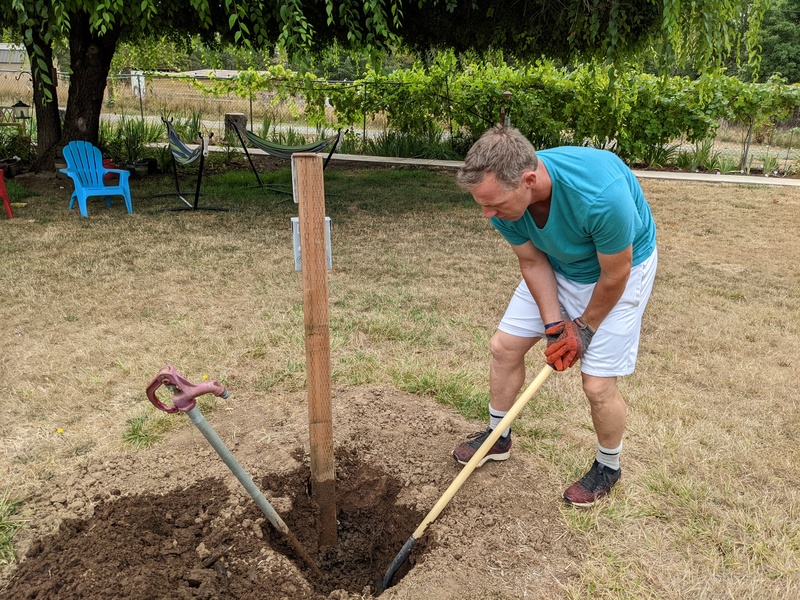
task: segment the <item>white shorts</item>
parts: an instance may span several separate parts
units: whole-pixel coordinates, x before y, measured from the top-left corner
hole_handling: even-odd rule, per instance
[[[629,375],[634,372],[638,351],[642,317],[651,293],[657,267],[657,250],[642,263],[632,268],[626,287],[621,298],[598,328],[587,351],[581,361],[581,371],[591,376],[608,377]],[[544,338],[544,324],[537,306],[523,279],[516,289],[498,329],[506,333],[525,338]],[[570,320],[582,315],[591,297],[595,284],[577,283],[556,272],[558,292],[563,318]]]

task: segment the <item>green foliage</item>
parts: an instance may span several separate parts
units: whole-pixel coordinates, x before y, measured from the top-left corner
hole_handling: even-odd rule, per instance
[[[654,43],[660,48],[660,63],[666,67],[677,63],[690,62],[702,71],[721,66],[725,57],[741,53],[746,61],[757,62],[759,26],[769,0],[711,0],[696,2],[634,0],[630,2],[585,2],[581,0],[542,0],[535,5],[512,3],[453,2],[415,2],[404,5],[404,20],[402,34],[406,42],[421,50],[433,47],[449,47],[458,51],[496,49],[523,58],[546,56],[565,62],[592,58],[607,64],[629,57]]]
[[[717,158],[717,171],[722,174],[728,174],[738,172],[738,167],[739,161],[735,158],[723,152],[720,152]]]
[[[9,564],[14,560],[15,555],[12,540],[17,530],[22,526],[23,522],[15,517],[22,503],[18,500],[11,499],[7,489],[0,497],[0,565]]]
[[[459,158],[454,152],[448,143],[442,140],[441,135],[432,135],[421,137],[413,133],[403,133],[390,131],[385,132],[374,138],[368,138],[364,140],[359,153],[375,156],[386,156],[416,158],[425,158],[441,160],[455,160]]]
[[[661,35],[654,44],[659,57],[658,61],[665,71],[671,72],[676,65],[690,65],[695,72],[700,73],[717,70],[727,63],[732,63],[740,67],[743,72],[757,73],[759,68],[761,24],[771,0],[746,0],[730,2],[726,0],[712,0],[702,3],[665,0],[662,7]]]
[[[307,144],[308,142],[305,135],[291,127],[286,128],[288,129],[274,130],[269,137],[271,141],[286,146],[295,146]],[[318,131],[317,139],[324,139],[325,135],[325,131]]]
[[[15,156],[20,158],[23,163],[29,164],[35,159],[35,147],[31,139],[28,135],[21,133],[17,128],[7,127],[0,127],[0,159],[4,159],[11,158]]]
[[[380,56],[404,43],[426,50],[437,47],[484,51],[505,51],[522,58],[547,56],[566,61],[591,58],[605,65],[616,64],[651,44],[652,38],[662,39],[664,64],[670,64],[677,57],[691,56],[702,71],[722,65],[731,54],[742,50],[752,71],[757,73],[759,32],[769,0],[708,0],[704,3],[643,0],[627,2],[593,2],[590,7],[582,0],[544,0],[533,9],[522,9],[515,3],[492,2],[487,5],[470,0],[422,0],[404,4],[402,0],[320,1],[284,0],[273,4],[252,0],[170,2],[105,0],[97,1],[0,0],[0,23],[22,38],[29,56],[36,99],[54,111],[53,51],[59,40],[70,37],[71,68],[87,69],[79,75],[83,93],[70,96],[70,101],[92,106],[86,117],[68,109],[65,132],[86,128],[76,120],[89,118],[88,130],[93,136],[99,120],[104,80],[120,41],[149,42],[120,61],[170,67],[169,41],[198,37],[214,46],[231,45],[245,51],[275,49],[291,58],[306,56],[339,41],[348,50],[363,51],[376,65]],[[449,81],[445,78],[438,97],[417,109],[435,118],[423,120],[408,111],[411,104],[392,118],[402,126],[404,119],[427,135],[442,124],[438,117],[449,104]],[[524,127],[543,146],[563,139],[556,116],[547,114],[548,105],[535,92],[530,100],[540,113],[537,127]],[[319,98],[324,92],[305,79],[305,95],[317,97],[309,106],[322,108],[309,116],[320,126],[325,113]],[[83,55],[87,47],[101,48],[102,68],[95,68]],[[50,140],[59,134],[51,119],[42,119],[38,126],[46,129],[38,139]],[[589,137],[606,142],[616,123],[613,118]],[[405,95],[406,86],[397,88],[397,95]],[[411,86],[409,94],[421,100]],[[599,98],[605,105],[614,100]]]
[[[193,111],[190,115],[186,116],[172,115],[166,114],[161,117],[167,120],[171,120],[172,127],[181,139],[188,142],[190,140],[197,140],[198,136],[203,130],[203,116],[201,112],[197,111]],[[157,126],[160,137],[166,138],[166,127],[159,121]],[[158,141],[158,137],[150,141]]]
[[[655,146],[646,148],[642,157],[644,165],[648,168],[654,169],[658,169],[675,163],[678,152],[679,144],[670,144],[665,146]]]
[[[121,73],[128,69],[133,69],[145,71],[165,71],[184,70],[189,68],[189,57],[185,47],[181,47],[176,41],[162,36],[158,37],[147,37],[135,41],[120,44],[112,61],[111,72],[116,73]]]
[[[765,82],[771,75],[779,75],[794,83],[800,82],[800,0],[780,0],[773,5],[765,16],[762,27],[761,48],[761,80]]]
[[[145,146],[145,140],[144,133],[139,121],[132,119],[122,121],[117,131],[121,153],[119,157],[126,163],[131,164],[142,158]]]
[[[197,86],[214,95],[233,93],[245,97],[269,90],[272,104],[302,98],[306,113],[313,124],[327,123],[330,107],[338,126],[359,129],[364,120],[385,119],[385,133],[377,139],[362,140],[362,152],[399,156],[433,156],[447,158],[462,156],[473,140],[500,118],[500,107],[508,107],[511,122],[539,148],[570,144],[609,148],[630,163],[642,163],[652,167],[676,156],[671,144],[678,138],[697,145],[694,154],[703,149],[703,140],[714,138],[720,120],[752,126],[754,130],[772,125],[800,105],[800,88],[774,78],[766,83],[747,83],[719,72],[708,73],[698,78],[657,76],[633,68],[607,67],[594,63],[568,69],[547,61],[512,68],[497,53],[482,61],[470,56],[458,60],[452,52],[441,52],[427,63],[385,74],[368,67],[363,78],[351,83],[326,82],[282,67],[272,67],[265,73],[248,71],[231,80],[217,80]],[[343,148],[359,145],[351,138]],[[503,97],[506,91],[512,92],[509,101]],[[272,114],[263,117],[273,124]]]
[[[154,149],[155,158],[157,162],[157,168],[162,173],[170,173],[172,169],[172,162],[173,158],[169,145],[164,145]]]
[[[718,170],[721,151],[714,151],[713,140],[706,139],[699,142],[696,142],[693,149],[686,151],[680,151],[677,157],[676,164],[681,170],[696,171],[711,171]]]
[[[779,163],[779,159],[777,155],[768,153],[766,153],[762,156],[763,168],[763,174],[768,175],[778,174]]]
[[[159,122],[127,117],[123,115],[118,122],[101,122],[99,133],[98,146],[106,157],[110,158],[118,165],[131,164],[144,157],[147,153],[146,148],[148,144],[161,141],[165,138],[165,127]]]
[[[777,77],[772,77],[765,83],[749,83],[731,77],[719,79],[716,90],[726,99],[725,111],[721,116],[729,121],[747,125],[747,135],[742,141],[742,150],[740,166],[741,170],[749,172],[748,158],[750,145],[755,134],[760,130],[788,117],[800,104],[800,85],[787,85],[785,81]]]
[[[127,423],[128,426],[122,437],[124,441],[139,449],[144,449],[152,447],[160,441],[166,433],[174,427],[174,420],[164,415],[158,414],[154,416],[149,413],[130,418]]]
[[[316,76],[324,79],[341,81],[346,80],[353,81],[361,78],[365,74],[367,66],[367,57],[363,54],[352,52],[348,52],[337,43],[333,43],[330,47],[323,49],[313,57],[313,71]]]

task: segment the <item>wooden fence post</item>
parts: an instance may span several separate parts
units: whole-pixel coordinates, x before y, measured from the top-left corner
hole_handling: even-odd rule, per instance
[[[294,198],[299,205],[299,224],[302,270],[310,447],[312,496],[320,510],[319,547],[334,547],[337,543],[337,520],[335,494],[335,463],[334,459],[331,395],[330,341],[328,305],[325,207],[324,194],[323,159],[318,153],[296,153],[291,157]]]

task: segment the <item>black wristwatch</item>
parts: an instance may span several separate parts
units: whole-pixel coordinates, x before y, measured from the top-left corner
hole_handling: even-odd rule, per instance
[[[584,330],[591,336],[595,335],[595,331],[580,317],[574,318],[574,322],[580,330]]]

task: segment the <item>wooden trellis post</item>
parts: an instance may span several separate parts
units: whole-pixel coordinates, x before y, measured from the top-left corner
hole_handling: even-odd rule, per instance
[[[328,306],[326,235],[324,192],[323,159],[318,153],[297,153],[292,156],[292,176],[294,199],[299,205],[299,227],[302,270],[310,447],[312,496],[320,510],[319,547],[334,547],[337,543],[337,519],[335,495],[335,464],[334,460],[331,393],[330,340]]]

